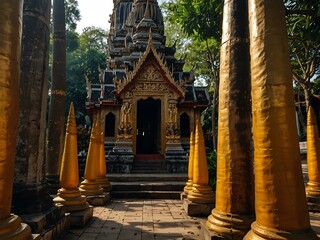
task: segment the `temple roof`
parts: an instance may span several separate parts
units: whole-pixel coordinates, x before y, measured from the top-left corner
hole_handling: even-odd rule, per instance
[[[183,59],[176,59],[174,55],[176,51],[176,45],[170,46],[165,46],[165,42],[163,17],[159,6],[157,0],[113,0],[114,4],[113,14],[110,17],[110,29],[108,37],[107,50],[107,68],[101,72],[102,77],[100,87],[100,93],[98,86],[93,87],[91,97],[88,101],[88,104],[101,101],[108,102],[117,102],[121,96],[122,92],[129,88],[134,83],[135,79],[150,61],[154,63],[165,81],[180,97],[185,104],[198,105],[204,105],[209,104],[209,97],[206,88],[194,87],[194,74],[191,72],[184,72],[183,69],[185,62]]]
[[[165,59],[162,57],[160,55],[153,46],[152,35],[150,30],[149,38],[149,42],[146,50],[143,54],[139,59],[138,63],[134,66],[133,72],[127,71],[126,76],[124,80],[118,79],[115,80],[116,88],[116,94],[119,95],[129,87],[134,81],[134,80],[141,70],[145,65],[148,59],[148,63],[152,57],[153,61],[159,66],[159,69],[168,85],[178,94],[178,96],[182,97],[185,95],[185,91],[183,86],[183,82],[176,81],[166,65]]]

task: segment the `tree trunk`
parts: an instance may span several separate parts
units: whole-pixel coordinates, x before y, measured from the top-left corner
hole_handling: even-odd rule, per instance
[[[25,0],[24,3],[21,62],[20,87],[20,101],[19,124],[16,151],[16,162],[14,188],[13,203],[13,210],[17,213],[32,213],[38,211],[42,211],[52,206],[52,202],[46,191],[44,175],[45,145],[46,110],[48,89],[48,69],[49,65],[48,61],[49,51],[50,23],[51,0]]]
[[[46,176],[49,184],[53,192],[59,188],[59,171],[62,154],[64,139],[65,118],[66,92],[66,51],[65,16],[65,11],[64,0],[53,0],[53,46],[52,81],[50,105],[49,111],[48,128],[46,163]]]
[[[216,111],[218,92],[218,86],[219,88],[218,80],[215,76],[214,67],[213,69],[214,64],[214,60],[212,56],[211,52],[209,48],[208,40],[206,38],[206,44],[208,56],[210,64],[210,73],[212,80],[213,90],[214,88],[212,103],[212,116],[211,114],[212,120],[212,136],[213,146],[213,150],[217,150],[217,135],[215,130],[216,126]]]

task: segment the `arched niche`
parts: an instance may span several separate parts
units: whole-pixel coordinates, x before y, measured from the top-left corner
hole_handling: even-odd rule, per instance
[[[183,113],[182,115],[181,113],[180,120],[180,124],[181,138],[189,138],[190,136],[190,118],[188,114],[187,113]]]
[[[114,137],[115,135],[115,115],[111,112],[110,112],[106,115],[105,122],[105,136],[108,137]]]

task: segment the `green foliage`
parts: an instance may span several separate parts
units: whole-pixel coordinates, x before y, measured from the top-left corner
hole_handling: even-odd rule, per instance
[[[287,28],[289,39],[290,55],[293,74],[294,79],[302,88],[307,89],[308,92],[311,92],[312,85],[311,83],[314,76],[320,73],[320,2],[317,0],[285,0]]]
[[[209,179],[209,184],[213,191],[215,191],[216,187],[216,178],[217,160],[217,155],[215,150],[213,150],[209,156],[207,158],[208,167]]]
[[[313,88],[314,86],[313,81],[320,72],[320,2],[317,0],[286,0],[285,2],[287,27],[289,42],[291,64],[293,76],[293,80],[299,85],[297,93],[297,96],[304,95],[305,104],[302,107],[299,100],[298,103],[298,112],[299,120],[302,126],[301,137],[305,136],[306,126],[306,115],[303,110],[304,106],[309,107],[307,106],[312,105],[312,99],[315,97]]]
[[[182,48],[183,53],[180,52],[176,55],[184,56],[186,62],[184,70],[187,71],[194,71],[196,78],[196,84],[201,85],[208,85],[213,92],[212,97],[212,115],[211,119],[215,119],[216,110],[218,103],[219,71],[220,48],[222,23],[222,16],[223,0],[169,0],[161,6],[165,14],[165,26],[167,30],[166,35],[169,39],[177,39],[177,46]],[[215,148],[216,136],[215,131],[211,131],[213,139],[213,148]],[[211,129],[215,129],[216,123],[214,120],[212,123]],[[181,40],[177,37],[182,36]],[[173,37],[169,37],[171,33]]]
[[[75,31],[77,26],[77,22],[82,19],[81,18],[80,11],[78,7],[78,0],[66,0],[65,3],[65,12],[66,30],[69,31]]]
[[[167,40],[167,44],[171,46],[175,43],[177,50],[176,58],[183,57],[186,61],[184,71],[194,71],[199,84],[201,85],[205,84],[213,86],[212,82],[218,77],[219,55],[219,51],[221,36],[222,6],[223,0],[214,0],[206,1],[202,0],[198,1],[190,0],[170,0],[160,5],[165,16],[165,27]]]
[[[312,92],[313,94],[319,96],[320,98],[320,77],[319,74],[315,80],[314,80],[312,88]]]
[[[79,48],[80,44],[79,39],[79,34],[75,31],[71,30],[66,32],[66,48],[67,52],[71,53],[72,52]]]
[[[202,40],[213,38],[220,42],[221,36],[221,29],[222,17],[221,17],[223,2],[222,0],[171,0],[166,3],[168,11],[167,12],[167,16],[170,22],[175,22],[181,25],[185,33],[189,36]]]
[[[73,34],[74,39],[72,41],[80,44],[75,48],[68,48],[67,57],[67,102],[66,115],[71,101],[73,101],[75,106],[77,123],[81,124],[85,123],[85,118],[86,113],[85,108],[86,94],[87,96],[86,87],[86,82],[84,77],[85,73],[93,83],[97,83],[99,74],[98,65],[100,65],[102,69],[105,68],[106,56],[105,49],[107,32],[101,28],[89,27],[84,29],[83,34]],[[69,43],[67,43],[68,47]]]

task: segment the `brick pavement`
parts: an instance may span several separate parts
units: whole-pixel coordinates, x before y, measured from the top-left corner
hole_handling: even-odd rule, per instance
[[[112,201],[104,207],[94,207],[94,216],[84,228],[72,229],[65,235],[64,240],[193,240],[202,240],[200,232],[200,221],[205,221],[207,218],[196,218],[187,216],[183,208],[181,200],[156,200],[150,199],[146,200],[140,199],[123,199]],[[310,213],[311,225],[320,237],[320,213]]]
[[[188,217],[183,209],[182,201],[178,200],[156,200],[150,199],[146,200],[140,199],[135,200],[133,199],[126,200],[122,199],[112,201],[104,207],[94,207],[94,218],[87,224],[85,228],[80,229],[71,229],[67,235],[62,239],[69,240],[143,240],[170,240],[177,239],[181,240],[202,239],[200,235],[200,222],[201,218]]]

